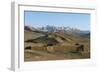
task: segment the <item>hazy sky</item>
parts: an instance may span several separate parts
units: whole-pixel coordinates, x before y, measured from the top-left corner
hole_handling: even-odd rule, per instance
[[[53,25],[58,27],[63,26],[67,27],[65,26],[73,27],[83,30],[90,30],[90,14],[86,14],[74,13],[68,13],[54,12],[37,12],[29,11],[25,11],[24,13],[25,17],[23,18],[25,18],[24,23],[25,21],[25,25],[30,25],[36,27],[48,25]]]

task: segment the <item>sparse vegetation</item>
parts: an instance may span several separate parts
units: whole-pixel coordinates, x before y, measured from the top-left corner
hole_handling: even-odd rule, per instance
[[[89,35],[91,34],[81,35],[81,36],[77,34],[72,34],[74,33],[66,32],[64,29],[64,32],[54,32],[52,31],[56,29],[53,28],[53,30],[49,30],[53,32],[43,32],[45,31],[35,30],[34,28],[34,31],[32,27],[32,29],[27,28],[27,30],[25,26],[24,33],[25,40],[24,43],[24,60],[27,61],[35,61],[50,60],[56,60],[71,59],[83,59],[90,58],[90,39]]]

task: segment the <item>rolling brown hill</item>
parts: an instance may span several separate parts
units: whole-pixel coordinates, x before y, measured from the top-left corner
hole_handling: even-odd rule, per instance
[[[25,26],[24,33],[24,47],[25,49],[24,54],[25,52],[24,56],[24,60],[27,61],[34,61],[55,60],[70,59],[81,59],[90,58],[90,38],[86,36],[90,36],[88,35],[83,35],[83,38],[82,36],[73,34],[68,32],[69,33],[65,32],[67,33],[59,32],[50,32],[52,33],[48,32],[40,31],[34,28],[31,28],[31,30],[28,26],[27,29]],[[80,46],[81,44],[84,45],[84,51],[76,51],[76,45],[74,45],[78,43]]]

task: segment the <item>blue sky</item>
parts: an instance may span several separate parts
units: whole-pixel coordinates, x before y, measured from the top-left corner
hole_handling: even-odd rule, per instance
[[[24,16],[25,14],[24,21],[25,25],[30,25],[34,27],[39,27],[49,25],[51,25],[59,27],[65,26],[66,28],[68,26],[73,28],[73,27],[83,30],[90,30],[90,14],[85,14],[81,13],[83,14],[79,13],[68,13],[54,12],[40,12],[28,11],[24,11]]]

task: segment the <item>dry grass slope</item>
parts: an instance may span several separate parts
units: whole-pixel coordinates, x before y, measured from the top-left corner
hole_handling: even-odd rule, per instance
[[[74,59],[85,59],[90,58],[90,39],[86,37],[82,37],[70,34],[58,33],[45,33],[47,34],[43,33],[34,31],[30,31],[26,30],[24,32],[25,35],[24,36],[25,41],[23,42],[25,42],[24,45],[25,49],[24,51],[25,55],[24,53],[24,58],[25,62],[30,61],[37,61],[52,60],[59,60]],[[81,51],[77,51],[77,46],[75,45],[77,42],[80,46],[81,44],[84,45],[84,51],[80,50]]]

